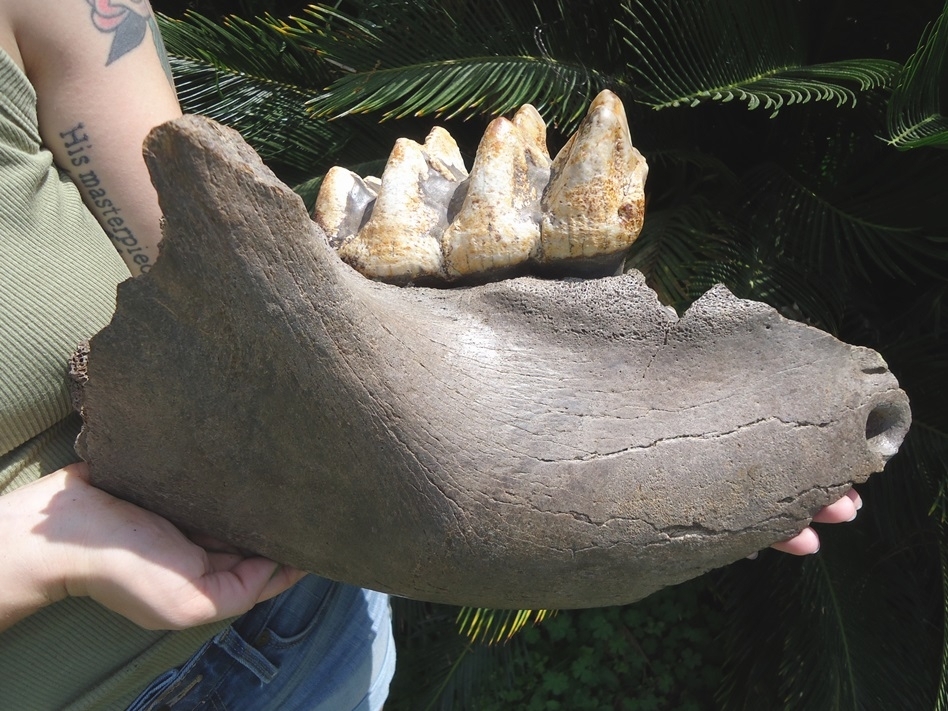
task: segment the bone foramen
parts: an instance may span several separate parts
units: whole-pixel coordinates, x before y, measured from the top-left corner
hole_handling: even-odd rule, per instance
[[[379,182],[335,166],[327,175],[317,200],[314,218],[327,234],[342,259],[370,278],[401,284],[412,283],[433,284],[475,279],[495,279],[523,272],[554,273],[564,268],[589,275],[614,273],[642,229],[647,162],[632,143],[623,105],[614,93],[605,90],[596,97],[578,130],[552,162],[546,146],[546,125],[531,105],[524,105],[511,120],[497,118],[487,127],[469,175],[454,141],[444,129],[434,128],[423,146],[404,138],[397,142]]]

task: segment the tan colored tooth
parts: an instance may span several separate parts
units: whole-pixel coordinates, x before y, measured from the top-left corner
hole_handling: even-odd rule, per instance
[[[404,283],[417,279],[436,276],[442,274],[442,260],[439,237],[446,223],[446,178],[431,175],[432,171],[423,147],[415,142],[404,138],[397,141],[382,175],[382,185],[371,216],[358,234],[345,241],[339,249],[339,256],[368,277]]]
[[[545,165],[548,169],[551,161],[546,142],[547,136],[547,127],[539,113],[531,104],[524,104],[516,113],[512,119],[513,124],[517,127],[535,165]]]
[[[539,223],[540,197],[549,177],[550,160],[541,141],[545,133],[545,125],[540,131],[529,112],[520,111],[526,116],[519,121],[527,130],[522,129],[515,123],[502,118],[495,119],[488,127],[479,145],[468,183],[465,199],[457,215],[445,231],[441,241],[448,277],[455,278],[485,272],[510,269],[527,261],[536,250],[540,236]],[[530,107],[541,125],[543,119]]]
[[[363,179],[367,187],[375,191],[376,195],[377,195],[381,187],[381,179],[375,176],[368,176]]]
[[[427,136],[424,145],[425,152],[432,168],[448,180],[459,181],[468,175],[459,149],[451,134],[441,127],[434,127]]]
[[[378,192],[356,174],[343,168],[336,166],[330,169],[322,182],[315,206],[313,218],[326,233],[335,249],[347,238],[357,233],[365,210],[370,203],[376,199]]]
[[[551,180],[543,198],[540,257],[542,263],[623,253],[636,239],[642,227],[644,216],[644,185],[647,175],[647,164],[642,155],[632,145],[625,111],[619,98],[611,92],[603,91],[597,96],[576,133],[556,157],[553,163]]]

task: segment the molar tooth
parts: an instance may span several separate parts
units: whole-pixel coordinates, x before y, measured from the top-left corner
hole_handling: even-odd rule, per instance
[[[376,199],[378,191],[369,184],[368,179],[363,180],[355,173],[335,165],[329,171],[322,182],[315,206],[313,218],[326,233],[332,246],[337,249],[345,239],[357,233],[367,207]]]
[[[443,265],[439,237],[446,224],[446,206],[457,183],[441,173],[442,161],[436,157],[433,164],[422,145],[404,138],[397,141],[382,175],[380,191],[370,218],[357,235],[346,240],[339,249],[339,256],[368,277],[400,283],[441,276]]]
[[[597,258],[602,265],[613,270],[620,265],[626,251],[641,231],[644,217],[644,185],[647,175],[647,162],[632,144],[624,108],[618,97],[610,91],[603,91],[595,99],[579,128],[553,161],[551,180],[543,196],[540,253],[539,261],[545,265],[568,260]]]
[[[448,278],[465,277],[476,274],[510,270],[526,262],[536,250],[540,236],[539,221],[540,196],[549,178],[550,160],[544,146],[545,126],[534,108],[525,106],[512,122],[502,118],[495,119],[488,127],[480,143],[466,188],[467,192],[462,206],[441,239]]]

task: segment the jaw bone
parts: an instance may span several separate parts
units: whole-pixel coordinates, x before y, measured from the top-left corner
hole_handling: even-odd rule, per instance
[[[633,146],[622,103],[612,92],[604,91],[597,96],[577,132],[551,163],[546,146],[546,126],[533,106],[524,105],[511,120],[495,119],[484,134],[468,178],[456,145],[443,129],[433,129],[423,148],[402,138],[391,154],[374,208],[366,198],[360,178],[352,174],[344,181],[331,171],[318,195],[314,219],[328,232],[342,259],[368,277],[397,284],[450,282],[494,279],[526,271],[555,274],[564,271],[586,275],[614,273],[642,229],[647,162]]]
[[[239,547],[341,581],[421,599],[481,607],[566,608],[626,603],[757,551],[802,529],[816,511],[877,470],[897,451],[911,420],[907,398],[879,355],[780,316],[774,309],[714,287],[680,317],[662,306],[639,273],[592,280],[543,280],[527,277],[460,289],[400,288],[364,278],[340,260],[294,193],[274,176],[236,133],[200,117],[185,117],[154,129],[145,152],[166,218],[161,255],[151,272],[120,285],[114,321],[91,340],[87,377],[80,396],[84,427],[77,449],[89,463],[92,481],[108,491]]]

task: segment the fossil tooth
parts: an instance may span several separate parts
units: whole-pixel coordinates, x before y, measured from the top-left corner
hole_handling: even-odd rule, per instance
[[[611,261],[618,267],[626,250],[638,236],[644,221],[644,185],[647,174],[647,164],[638,150],[633,147],[624,108],[617,95],[604,90],[596,97],[578,130],[554,159],[550,181],[542,200],[543,216],[541,226],[540,261],[546,265],[588,259],[602,263]]]
[[[434,127],[429,133],[425,140],[424,147],[430,166],[447,180],[456,182],[464,179],[468,176],[459,148],[449,132],[440,127]]]
[[[398,283],[406,283],[421,279],[440,277],[443,271],[440,237],[447,224],[447,205],[459,182],[455,175],[460,154],[455,157],[446,146],[445,131],[440,131],[423,146],[408,139],[398,139],[381,177],[381,187],[370,218],[358,234],[346,240],[339,249],[340,257],[368,276]],[[430,146],[432,155],[425,149]]]
[[[314,219],[330,238],[330,244],[337,249],[346,238],[357,233],[360,226],[367,207],[378,197],[378,187],[371,186],[368,178],[364,180],[351,171],[335,166],[326,174],[317,197],[314,213]]]
[[[517,127],[524,140],[531,159],[535,165],[549,167],[551,162],[546,143],[546,125],[539,113],[532,105],[524,104],[516,113],[512,119],[513,124]]]
[[[518,112],[519,120],[495,119],[488,127],[478,148],[463,204],[453,221],[444,232],[441,242],[448,278],[469,277],[477,274],[496,276],[526,263],[537,249],[539,238],[540,197],[549,178],[550,160],[544,144],[545,126],[534,108],[526,107]]]
[[[327,175],[315,218],[345,261],[370,278],[398,284],[489,281],[526,271],[549,275],[600,276],[615,272],[643,226],[647,163],[633,146],[622,102],[610,91],[598,94],[578,130],[552,162],[546,144],[546,125],[534,106],[524,105],[511,120],[498,119],[490,124],[478,148],[471,174],[467,174],[458,146],[445,129],[434,128],[421,146],[404,138],[397,143],[382,178],[361,180],[347,172]],[[373,190],[380,196],[373,202],[370,196]]]

